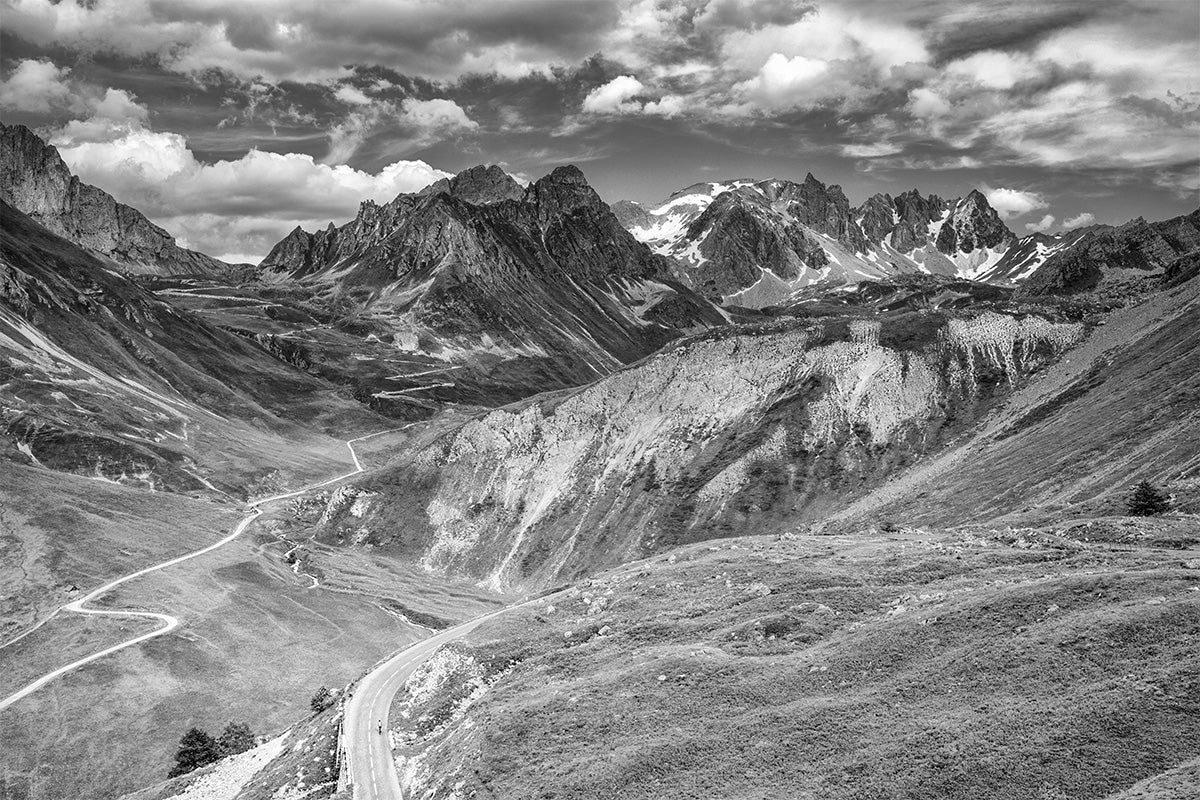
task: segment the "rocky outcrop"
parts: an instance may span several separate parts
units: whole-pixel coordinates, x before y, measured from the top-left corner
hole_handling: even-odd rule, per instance
[[[873,319],[833,317],[821,324],[783,323],[756,329],[724,329],[686,342],[570,395],[491,412],[446,435],[399,466],[366,480],[362,487],[378,494],[365,518],[333,520],[329,530],[350,541],[359,526],[372,530],[372,544],[389,547],[433,569],[471,576],[498,587],[545,585],[686,542],[818,518],[974,424],[999,396],[1078,340],[1080,326],[986,312],[953,316],[902,314]]]
[[[643,357],[687,330],[723,324],[726,318],[674,278],[672,261],[654,254],[624,229],[576,167],[560,167],[513,196],[515,183],[496,168],[476,168],[418,194],[402,195],[382,206],[366,201],[353,221],[312,234],[297,229],[273,249],[261,266],[359,300],[358,315],[402,350],[432,356],[466,368],[447,376],[445,391],[460,392],[453,399],[491,405],[553,388],[579,385]],[[460,395],[466,380],[479,381],[476,394]]]
[[[130,273],[168,275],[221,273],[230,266],[206,255],[179,247],[169,233],[152,223],[139,211],[121,203],[99,188],[83,183],[72,174],[54,147],[49,145],[24,126],[0,124],[0,198],[55,233],[75,243],[119,269]]]
[[[946,254],[960,254],[969,255],[979,250],[1007,248],[1016,238],[1003,222],[982,193],[973,189],[969,194],[954,204],[949,215],[938,231],[936,242],[939,251]]]

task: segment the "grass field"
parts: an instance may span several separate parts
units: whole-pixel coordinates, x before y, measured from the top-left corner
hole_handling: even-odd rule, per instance
[[[464,797],[597,798],[1030,798],[1100,798],[1174,769],[1200,755],[1195,723],[1200,719],[1200,561],[1200,533],[1193,519],[1179,518],[1161,523],[1174,531],[1171,548],[1155,547],[1149,536],[1132,543],[1090,542],[1053,532],[990,530],[741,538],[690,547],[614,570],[481,627],[459,651],[479,666],[463,673],[495,685],[458,715],[441,703],[442,725],[429,724],[439,698],[427,698],[415,708],[402,692],[395,708],[411,712],[399,733],[421,737],[403,752],[399,768],[414,796],[449,797],[452,786]],[[470,694],[448,683],[443,692]]]
[[[304,716],[316,687],[344,685],[381,657],[427,634],[426,629],[409,623],[415,598],[425,598],[420,610],[443,619],[468,618],[501,601],[469,587],[435,582],[422,571],[403,569],[368,554],[347,561],[349,575],[341,577],[336,562],[323,567],[331,588],[309,588],[310,581],[285,563],[281,541],[269,532],[269,516],[231,544],[204,556],[137,579],[98,600],[97,606],[169,612],[183,622],[175,632],[110,656],[59,678],[0,714],[0,799],[113,798],[164,779],[180,735],[195,724],[216,734],[229,721],[247,721],[257,733],[278,732]],[[74,584],[80,591],[222,537],[243,514],[242,510],[171,495],[146,493],[87,479],[20,468],[5,472],[5,507],[10,525],[3,567],[21,589],[22,620],[30,620],[75,596],[63,587]],[[64,614],[0,654],[0,688],[15,689],[40,673],[71,661],[96,647],[130,637],[137,623],[123,620],[92,620]],[[26,598],[22,565],[39,579],[36,603]],[[45,512],[35,513],[39,496]]]

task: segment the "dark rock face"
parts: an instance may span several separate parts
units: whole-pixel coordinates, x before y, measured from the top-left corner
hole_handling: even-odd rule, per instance
[[[936,244],[941,253],[970,253],[977,249],[994,248],[1010,245],[1016,238],[1003,222],[982,193],[973,189],[966,197],[958,201],[938,233]]]
[[[179,247],[169,233],[152,223],[137,210],[116,201],[112,196],[72,175],[56,150],[22,125],[11,126],[0,123],[0,198],[55,233],[81,246],[121,270],[133,273],[169,275],[221,273],[230,266],[208,256]]]
[[[819,234],[824,234],[840,242],[853,252],[865,249],[867,239],[852,217],[850,204],[840,186],[834,185],[827,186],[809,173],[801,184],[785,181],[767,181],[760,184],[763,194],[771,201],[781,201],[788,215],[798,222]]]
[[[914,249],[928,244],[928,233],[930,225],[941,218],[947,207],[947,202],[935,195],[923,197],[915,188],[895,198],[894,205],[898,221],[890,234],[892,246],[902,252],[909,252]]]
[[[597,195],[577,167],[561,167],[514,195],[510,179],[494,168],[476,168],[416,195],[402,195],[384,206],[364,202],[355,221],[312,234],[297,229],[275,247],[261,266],[313,282],[327,281],[362,298],[364,313],[386,328],[399,346],[456,360],[498,362],[491,375],[519,396],[587,381],[646,355],[687,329],[723,324],[723,316],[674,279],[673,263],[634,239]]]
[[[650,225],[650,216],[645,207],[635,201],[625,200],[619,200],[611,205],[611,210],[623,227],[630,229],[637,227],[644,227]]]
[[[1200,250],[1195,250],[1177,258],[1168,264],[1164,271],[1163,283],[1166,288],[1178,286],[1189,280],[1194,279],[1200,275]]]
[[[1181,255],[1200,248],[1200,208],[1190,214],[1151,224],[1140,217],[1116,228],[1099,228],[1089,232],[1068,249],[1049,258],[1021,287],[1020,294],[1026,296],[1080,293],[1096,288],[1109,270],[1124,269],[1149,271],[1165,267]]]
[[[699,250],[702,259],[692,274],[694,283],[705,296],[720,297],[733,294],[759,280],[763,269],[786,281],[799,277],[805,268],[820,268],[829,262],[820,244],[804,225],[798,223],[792,215],[775,210],[769,200],[754,189],[742,188],[719,195],[688,229],[687,238],[700,241]]]
[[[440,180],[422,190],[420,194],[434,194],[443,192],[476,205],[485,205],[507,199],[520,199],[525,191],[511,176],[497,165],[478,165],[451,177]]]

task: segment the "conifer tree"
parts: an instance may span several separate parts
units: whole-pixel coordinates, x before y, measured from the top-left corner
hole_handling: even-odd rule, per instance
[[[1143,480],[1134,487],[1127,503],[1127,514],[1138,516],[1150,516],[1160,514],[1170,509],[1169,500],[1151,483],[1147,480]]]

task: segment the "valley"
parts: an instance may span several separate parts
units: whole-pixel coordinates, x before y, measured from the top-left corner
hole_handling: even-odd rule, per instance
[[[18,125],[0,129],[0,468],[0,799],[11,800],[561,797],[1115,797],[1149,781],[1175,792],[1194,773],[1200,536],[1200,284],[1195,273],[1200,214],[1018,237],[978,189],[950,201],[914,190],[852,204],[840,188],[814,178],[722,181],[688,186],[657,207],[605,202],[574,165],[521,182],[497,165],[472,167],[386,202],[364,201],[351,221],[287,234],[258,266],[225,264],[182,247],[133,209],[71,175],[53,147]],[[163,782],[181,735],[245,720],[259,737],[253,749]],[[1143,478],[1162,488],[1172,508],[1155,518],[1125,516],[1127,490]],[[333,689],[331,706],[309,709],[317,688]]]

